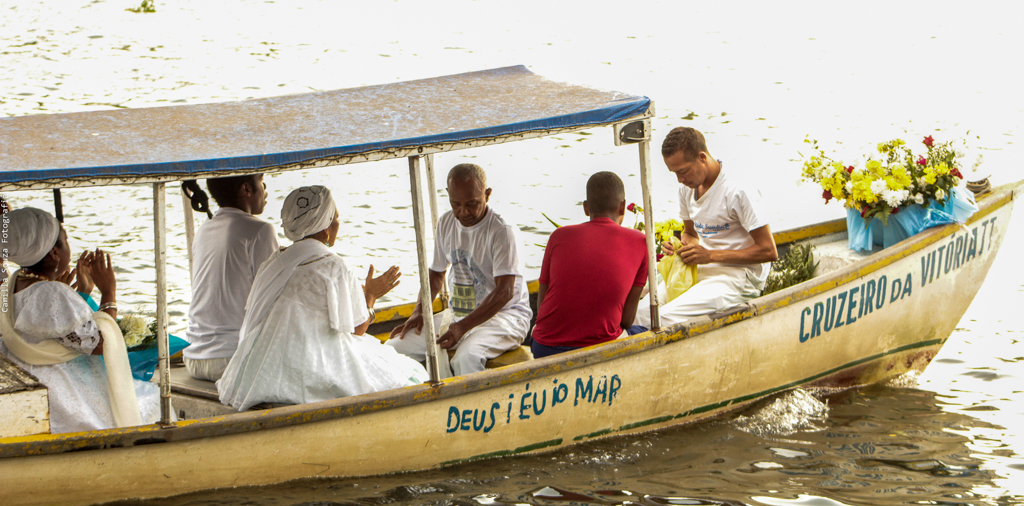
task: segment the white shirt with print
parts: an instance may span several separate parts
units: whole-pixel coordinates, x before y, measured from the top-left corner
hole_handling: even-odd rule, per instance
[[[695,190],[681,184],[679,188],[680,220],[691,220],[698,235],[700,245],[709,250],[740,250],[753,245],[754,241],[749,232],[767,224],[756,195],[746,191],[731,181],[725,172],[721,171],[710,189],[697,200]],[[741,265],[747,270],[749,279],[758,289],[762,289],[770,268],[770,263]]]
[[[532,317],[526,284],[523,274],[524,270],[517,253],[518,243],[514,227],[508,224],[492,209],[488,208],[485,217],[472,227],[464,227],[449,210],[439,219],[435,235],[434,258],[430,269],[436,272],[443,272],[451,266],[448,277],[452,306],[456,319],[464,317],[476,309],[496,287],[495,277],[509,275],[516,275],[514,295],[500,312],[529,321]]]

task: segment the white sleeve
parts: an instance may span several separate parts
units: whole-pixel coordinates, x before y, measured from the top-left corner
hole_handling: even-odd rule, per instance
[[[93,312],[86,302],[66,284],[51,281],[37,283],[17,301],[23,305],[18,312],[14,327],[28,342],[39,343],[46,339],[55,339],[67,348],[85,354],[91,354],[101,340],[101,335],[93,317]]]
[[[763,227],[768,224],[762,208],[760,202],[759,196],[755,194],[749,194],[743,190],[738,190],[735,196],[735,201],[731,207],[736,216],[735,217],[747,232]]]
[[[679,213],[680,221],[684,222],[691,220],[686,203],[687,196],[686,187],[680,183],[679,188],[679,193],[678,197],[679,201]]]
[[[254,241],[252,250],[253,272],[254,275],[258,273],[260,267],[271,255],[279,250],[279,245],[273,225],[266,223],[259,231]]]
[[[523,276],[519,263],[517,241],[514,227],[510,225],[506,225],[496,230],[492,238],[492,272],[495,277],[507,275]]]
[[[451,221],[451,212],[444,213],[438,223],[434,236],[434,250],[433,259],[429,269],[435,272],[445,272],[450,264],[447,254],[446,236],[445,231],[449,230]]]
[[[365,299],[359,278],[345,266],[344,262],[337,262],[332,270],[333,274],[327,281],[327,307],[331,328],[340,332],[354,333],[356,327],[367,321],[369,317]]]

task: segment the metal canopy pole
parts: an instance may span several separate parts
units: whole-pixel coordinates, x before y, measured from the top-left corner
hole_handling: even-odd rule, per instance
[[[168,323],[167,306],[166,251],[166,213],[165,182],[153,183],[154,227],[154,244],[156,275],[156,325],[158,350],[159,376],[161,404],[161,415],[160,424],[166,426],[171,425],[172,421],[171,417],[172,411],[170,393],[169,368],[169,353],[167,327]]]
[[[428,185],[429,200],[431,213],[432,230],[436,233],[439,214],[435,178],[433,153],[424,156],[425,159],[426,177]],[[440,291],[442,310],[447,309],[449,302],[449,297],[447,283],[443,283]]]
[[[413,212],[421,290],[420,291],[420,304],[424,323],[421,336],[426,339],[427,363],[431,383],[437,385],[440,381],[438,356],[439,350],[436,340],[433,317],[432,302],[426,244],[426,227],[419,167],[420,163],[420,156],[409,156],[409,166],[413,205]]]
[[[190,277],[192,272],[192,266],[193,260],[192,249],[195,233],[193,210],[191,206],[191,201],[183,188],[181,194],[183,205],[187,247],[187,254]]]
[[[650,191],[653,183],[651,171],[650,148],[650,135],[647,133],[639,143],[641,186],[642,187],[645,231],[648,259],[649,294],[651,309],[651,329],[656,331],[660,329],[659,303],[657,285],[657,275],[655,249],[655,228]],[[650,133],[650,120],[644,120],[644,131]]]

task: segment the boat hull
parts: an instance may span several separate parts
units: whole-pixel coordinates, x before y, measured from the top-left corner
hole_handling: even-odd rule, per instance
[[[980,288],[1000,246],[1011,215],[1012,191],[987,203],[966,227],[950,226],[926,232],[854,264],[806,283],[756,300],[731,311],[697,319],[666,331],[444,381],[439,387],[419,386],[368,396],[183,422],[173,429],[154,427],[0,440],[0,488],[5,504],[85,504],[122,498],[159,497],[212,488],[270,484],[299,478],[357,476],[428,469],[499,456],[552,449],[600,437],[645,431],[706,418],[792,388],[805,386],[846,388],[875,382],[925,367],[948,338]]]

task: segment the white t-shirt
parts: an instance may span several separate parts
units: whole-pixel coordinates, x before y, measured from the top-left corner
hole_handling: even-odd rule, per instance
[[[755,194],[748,193],[730,180],[725,172],[721,171],[710,189],[698,199],[694,198],[695,190],[683,185],[679,186],[680,220],[692,220],[701,245],[710,250],[737,250],[747,248],[755,243],[748,232],[767,225]],[[741,265],[748,271],[748,278],[758,289],[762,289],[770,268],[770,263]]]
[[[184,355],[191,360],[230,358],[237,348],[240,328],[243,321],[246,301],[260,265],[280,248],[272,225],[244,211],[235,208],[225,207],[218,210],[213,217],[198,228],[193,247],[192,298],[189,310],[189,324],[186,336],[191,345],[184,350]]]
[[[516,275],[515,291],[511,300],[499,312],[529,321],[533,315],[529,305],[529,296],[517,250],[518,246],[514,227],[505,223],[497,213],[488,207],[487,213],[481,221],[471,227],[464,227],[449,210],[439,219],[435,236],[434,259],[430,269],[436,272],[442,272],[452,266],[448,276],[452,308],[456,319],[464,317],[477,308],[496,287],[495,276]]]

